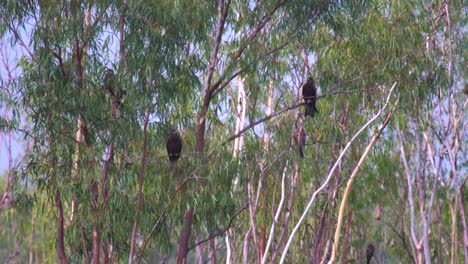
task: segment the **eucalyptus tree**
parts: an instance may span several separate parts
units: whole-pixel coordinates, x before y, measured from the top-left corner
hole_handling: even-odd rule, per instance
[[[22,175],[30,184],[20,184],[17,188],[32,195],[35,207],[43,208],[40,213],[55,221],[57,255],[62,264],[68,261],[105,262],[128,257],[129,247],[133,246],[135,236],[130,240],[128,231],[134,226],[135,234],[147,229],[161,205],[166,203],[169,195],[161,191],[169,182],[160,179],[168,177],[167,164],[160,161],[160,150],[170,123],[184,127],[191,126],[190,112],[193,96],[199,87],[198,72],[203,63],[203,54],[197,51],[206,35],[211,9],[209,5],[200,6],[188,1],[159,1],[151,3],[99,2],[68,1],[57,4],[50,1],[35,3],[21,3],[11,1],[2,6],[2,33],[13,43],[25,43],[25,36],[31,36],[31,46],[24,46],[30,53],[19,62],[23,74],[15,81],[15,92],[33,128],[26,133],[32,138],[34,146]],[[122,92],[118,97],[106,90],[104,80],[107,67],[115,72],[113,83]],[[141,187],[146,177],[145,191],[153,197],[143,203]],[[169,241],[170,235],[161,231],[154,241]],[[145,171],[147,163],[153,164]]]

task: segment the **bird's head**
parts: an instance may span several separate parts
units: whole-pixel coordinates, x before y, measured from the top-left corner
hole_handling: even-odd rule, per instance
[[[114,76],[114,71],[112,69],[108,68],[105,70],[106,77],[107,76]]]

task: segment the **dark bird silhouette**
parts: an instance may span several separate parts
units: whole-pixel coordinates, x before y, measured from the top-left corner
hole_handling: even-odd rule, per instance
[[[176,169],[178,159],[179,159],[182,148],[182,139],[180,135],[177,130],[173,128],[171,130],[167,139],[166,145],[169,159],[171,167],[171,171]]]
[[[303,148],[305,144],[306,140],[306,134],[304,129],[302,125],[301,125],[297,127],[294,136],[294,141],[298,148],[298,153],[300,157],[300,158],[304,158]]]
[[[303,85],[302,92],[303,98],[306,104],[305,115],[305,116],[309,116],[314,117],[315,113],[319,113],[316,107],[316,102],[317,92],[316,87],[314,81],[312,77],[308,77],[307,82]]]
[[[107,68],[105,72],[104,83],[105,88],[107,89],[112,96],[115,96],[115,92],[114,91],[115,87],[115,83],[114,79],[115,75],[113,70],[109,68]]]
[[[367,264],[369,264],[371,260],[372,256],[373,257],[375,249],[374,245],[371,243],[370,242],[367,246],[366,252]]]
[[[124,89],[118,88],[116,86],[115,79],[115,75],[113,70],[109,68],[107,68],[105,72],[104,82],[104,86],[113,97],[113,99],[112,103],[113,109],[115,109],[119,106],[124,95],[126,95],[126,91]]]

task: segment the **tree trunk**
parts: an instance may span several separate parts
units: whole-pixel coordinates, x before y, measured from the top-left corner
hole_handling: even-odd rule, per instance
[[[63,213],[62,202],[60,196],[60,192],[58,186],[56,186],[55,189],[55,202],[57,209],[57,216],[58,234],[58,238],[57,242],[58,250],[59,260],[61,264],[65,264],[67,263],[67,259],[65,254],[64,237],[64,232]]]
[[[198,123],[196,134],[195,152],[198,157],[203,157],[203,152],[205,140],[206,120],[206,115],[209,109],[209,105],[213,94],[213,90],[211,86],[211,82],[218,59],[217,59],[225,22],[229,8],[230,0],[225,4],[223,0],[218,0],[218,11],[216,32],[214,38],[213,49],[211,52],[210,60],[205,81],[204,79],[203,92],[204,92],[202,105],[198,115]],[[185,223],[184,228],[181,232],[178,248],[177,259],[177,263],[185,263],[188,250],[188,244],[192,227],[193,215],[193,209],[191,208],[186,211],[184,219]]]
[[[179,242],[178,252],[177,256],[176,261],[177,264],[185,264],[186,262],[187,255],[188,251],[188,242],[190,237],[192,225],[193,217],[193,211],[192,209],[188,209],[185,214],[184,219],[184,223],[185,221],[184,227],[180,235]]]

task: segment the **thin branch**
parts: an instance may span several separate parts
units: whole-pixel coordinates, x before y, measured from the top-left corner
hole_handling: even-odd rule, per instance
[[[277,4],[268,14],[263,17],[261,22],[256,26],[244,40],[244,45],[241,46],[234,57],[233,61],[237,61],[242,55],[244,51],[248,46],[250,41],[255,38],[260,30],[264,28],[266,24],[270,21],[271,17],[287,0],[280,0]],[[233,79],[242,72],[244,72],[247,68],[255,63],[254,61],[248,65],[232,75],[228,80],[223,82],[224,76],[220,77],[218,81],[211,87],[210,94],[211,99],[224,89],[229,83]],[[270,51],[268,51],[262,55],[257,57],[258,58],[264,56],[268,56],[277,51],[283,48],[293,41],[298,32],[298,29],[302,27],[302,25],[297,26],[292,32],[291,37],[287,39],[284,43],[275,48]]]
[[[35,55],[33,54],[29,48],[25,43],[19,34],[16,28],[12,25],[8,25],[8,26],[13,33],[17,41],[19,41],[20,45],[24,48],[30,57],[35,63],[39,63],[39,61]]]
[[[272,15],[287,1],[285,0],[279,0],[277,4],[268,14],[264,15],[260,23],[258,23],[256,27],[250,33],[245,40],[244,45],[240,47],[236,55],[236,58],[239,58],[247,47],[252,39],[256,37],[258,33],[266,24],[270,20]]]
[[[221,76],[219,79],[212,87],[211,97],[213,98],[214,97],[224,89],[230,82],[231,81],[240,74],[244,72],[251,66],[255,64],[260,58],[272,55],[273,54],[282,49],[294,41],[299,31],[299,29],[303,26],[299,26],[295,29],[294,29],[292,34],[288,37],[286,41],[278,46],[269,51],[268,51],[261,55],[258,55],[256,59],[252,62],[248,64],[244,67],[240,69],[223,82],[224,77],[226,76]],[[240,59],[237,56],[236,59]]]
[[[337,160],[331,169],[323,184],[314,192],[304,211],[293,230],[290,236],[282,253],[282,256],[279,263],[284,263],[289,247],[291,244],[294,237],[308,213],[316,197],[320,192],[326,188],[336,168],[337,168],[345,154],[351,145],[358,136],[372,123],[378,118],[385,109],[389,103],[390,97],[397,83],[395,82],[389,92],[385,105],[380,109],[378,113],[369,120],[351,139],[346,145],[340,154]]]
[[[86,243],[84,232],[84,228],[82,224],[80,224],[80,229],[79,227],[81,242],[82,242],[83,252],[85,258],[84,259],[86,264],[90,264],[91,262],[91,261],[89,257],[87,248]]]
[[[282,211],[283,204],[285,199],[285,178],[287,170],[287,164],[286,164],[283,172],[281,184],[281,196],[274,219],[274,220],[271,226],[268,240],[262,259],[262,264],[265,264],[268,254],[269,249],[271,245],[274,235],[275,229],[275,225],[278,221],[278,219]]]
[[[465,260],[468,260],[468,228],[466,223],[465,212],[463,204],[463,199],[461,193],[459,178],[457,169],[456,160],[453,153],[452,153],[450,145],[446,137],[443,141],[443,143],[447,151],[451,168],[451,172],[453,175],[453,179],[455,187],[456,195],[455,199],[459,201],[457,205],[458,209],[458,212],[460,216],[462,231],[463,247],[465,256]],[[458,122],[455,121],[454,127],[454,131],[456,131]],[[457,210],[457,208],[454,209]]]
[[[226,231],[230,229],[235,218],[246,209],[248,208],[248,205],[245,205],[245,206],[238,210],[230,219],[228,225],[224,228],[215,233],[210,235],[206,238],[202,240],[199,240],[196,244],[189,248],[188,247],[188,251],[189,251],[204,243],[205,243],[216,237],[223,235]]]
[[[248,130],[264,122],[285,112],[292,110],[301,106],[305,105],[304,101],[302,103],[287,107],[278,111],[278,112],[268,115],[267,116],[256,121],[248,125],[241,130],[236,134],[228,138],[224,143],[225,144],[226,144],[235,139],[239,137]],[[373,89],[360,89],[349,91],[340,91],[324,94],[326,95],[318,96],[317,99],[318,100],[328,96],[341,94],[345,95],[363,91],[367,91],[375,89],[376,88],[371,88]]]
[[[426,222],[431,220],[431,216],[433,204],[437,189],[439,176],[436,165],[435,164],[434,156],[435,156],[428,138],[427,132],[423,132],[423,136],[426,142],[429,154],[429,158],[431,165],[433,169],[434,176],[433,180],[433,184],[429,202],[428,206],[426,209],[427,213],[427,217],[428,218],[424,219],[425,223],[424,227],[424,235],[426,236],[427,244],[426,246],[429,247],[428,243],[429,237],[428,239],[429,231],[429,224]]]
[[[176,196],[183,187],[188,181],[188,180],[196,178],[191,173],[189,176],[184,178],[184,179],[176,189],[169,201],[169,202],[166,203],[166,205],[155,224],[153,226],[150,232],[144,241],[143,245],[141,246],[141,250],[140,250],[137,262],[138,264],[141,262],[143,255],[149,241],[154,233],[160,222],[163,218],[165,215],[167,210],[169,209],[176,197]]]
[[[401,158],[404,166],[405,172],[408,188],[408,200],[410,207],[410,227],[411,237],[414,245],[417,247],[418,243],[418,240],[415,231],[415,224],[414,207],[413,192],[412,190],[411,175],[408,163],[404,149],[403,142],[404,144],[403,135],[401,129],[398,129],[398,133],[400,138],[400,146]]]
[[[107,10],[110,5],[110,4],[103,8],[102,8],[101,12],[97,15],[92,25],[88,25],[86,29],[86,36],[83,41],[83,44],[81,49],[82,53],[87,47],[89,42],[97,28],[97,25]]]
[[[217,61],[217,58],[224,28],[230,4],[230,0],[227,0],[226,4],[223,3],[223,0],[218,0],[218,17],[217,28],[214,39],[214,46],[210,56],[210,60],[207,75],[205,79],[204,87],[205,93],[206,91],[208,97],[212,97],[212,93],[214,89],[210,87],[211,82]]]
[[[286,212],[283,218],[283,222],[281,227],[281,231],[279,235],[277,240],[276,247],[274,248],[272,256],[270,260],[271,262],[275,262],[279,252],[279,250],[282,244],[283,239],[285,236],[288,229],[289,223],[291,219],[293,207],[297,186],[299,179],[300,174],[299,169],[299,165],[296,159],[293,163],[293,170],[294,168],[293,176],[291,180],[289,193],[288,197],[288,201],[286,207]]]

